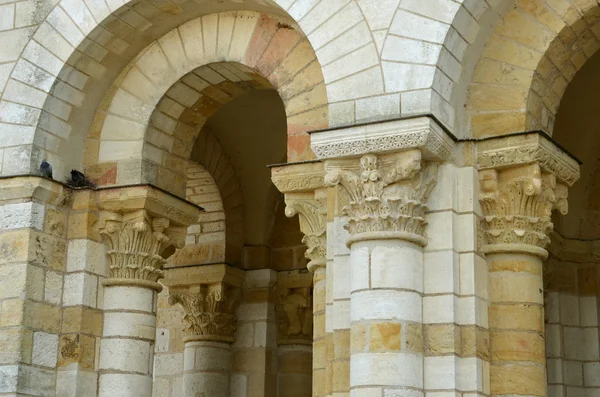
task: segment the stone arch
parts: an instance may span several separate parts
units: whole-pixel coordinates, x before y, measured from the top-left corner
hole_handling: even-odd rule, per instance
[[[284,63],[278,72],[291,72],[300,74],[298,84],[305,86],[315,79],[324,81],[318,63],[303,75],[304,60],[316,61],[314,50],[296,22],[274,1],[246,1],[243,7],[249,11],[237,11],[240,7],[239,1],[193,1],[162,4],[157,6],[145,1],[122,5],[110,4],[110,10],[103,2],[93,0],[85,1],[60,1],[36,30],[9,78],[8,96],[1,102],[3,131],[21,136],[18,142],[20,158],[28,157],[30,162],[1,170],[4,174],[35,171],[42,156],[51,159],[60,178],[64,176],[64,169],[81,166],[81,156],[68,153],[84,153],[84,143],[80,135],[88,131],[97,132],[99,119],[92,116],[111,102],[121,72],[134,57],[133,64],[153,49],[159,38],[163,43],[171,40],[173,35],[179,35],[184,26],[205,39],[233,43],[231,54],[259,69],[261,59]],[[322,84],[318,89],[320,97],[316,105],[290,115],[291,137],[294,147],[306,147],[307,137],[299,137],[299,131],[328,127],[326,87]],[[290,4],[283,4],[284,8],[293,8],[290,13],[315,29],[336,10],[319,15],[310,8],[294,7]],[[222,45],[218,52],[206,53],[201,64],[232,59]],[[194,31],[194,18],[200,21],[200,31]],[[289,75],[276,76],[281,83]],[[316,68],[318,77],[309,76]],[[301,100],[310,101],[306,94]],[[223,9],[232,11],[217,13]]]
[[[577,2],[535,0],[531,1],[516,1],[495,26],[484,46],[474,68],[466,96],[464,120],[467,130],[464,134],[475,137],[483,137],[530,130],[542,130],[552,135],[555,117],[564,91],[579,69],[600,47],[600,9],[597,2],[583,1]]]

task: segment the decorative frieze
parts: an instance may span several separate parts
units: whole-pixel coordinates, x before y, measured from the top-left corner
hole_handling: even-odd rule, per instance
[[[184,319],[185,325],[184,332],[186,336],[185,341],[196,341],[201,340],[233,342],[236,328],[236,320],[235,311],[240,301],[241,288],[233,287],[223,283],[208,285],[201,285],[197,288],[192,288],[188,291],[174,292],[169,295],[169,305],[180,304],[185,312]]]
[[[443,161],[453,159],[454,143],[452,139],[437,122],[428,117],[415,118],[368,124],[318,132],[311,135],[311,147],[318,159],[329,159],[360,156],[372,153],[379,153],[394,152],[418,148],[422,150],[425,157]]]
[[[369,154],[360,158],[359,168],[356,167],[357,160],[329,161],[326,166],[328,170],[325,180],[327,186],[341,186],[347,197],[348,205],[343,207],[344,215],[349,217],[347,228],[354,240],[376,238],[399,238],[415,242],[422,245],[426,245],[425,230],[426,223],[425,216],[426,206],[425,201],[435,184],[437,175],[437,164],[423,162],[421,150],[411,150],[395,154],[379,156]]]
[[[105,242],[110,277],[104,284],[133,284],[146,285],[156,289],[161,288],[157,281],[163,277],[162,269],[168,256],[178,248],[182,248],[185,241],[185,229],[181,227],[170,228],[170,220],[160,217],[153,217],[145,210],[136,211],[125,215],[103,212],[101,217],[99,232]]]
[[[326,266],[326,197],[316,197],[313,192],[302,194],[286,194],[286,207],[285,212],[287,217],[299,216],[300,228],[304,236],[302,241],[307,247],[305,257],[309,260],[308,269],[312,271],[319,267]]]

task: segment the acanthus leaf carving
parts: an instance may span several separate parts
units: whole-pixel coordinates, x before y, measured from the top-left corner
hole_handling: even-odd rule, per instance
[[[282,288],[279,293],[276,309],[278,324],[278,345],[293,344],[312,344],[313,309],[311,287],[299,287],[297,288]]]
[[[201,285],[199,291],[193,292],[175,292],[170,294],[168,301],[170,305],[180,304],[185,311],[184,320],[186,325],[184,332],[187,340],[205,340],[233,342],[236,328],[236,319],[235,311],[238,307],[241,292],[240,288],[228,286],[221,283],[215,286]]]
[[[425,219],[426,206],[425,201],[436,183],[437,173],[437,164],[423,164],[420,150],[411,150],[394,155],[383,163],[378,156],[370,154],[360,158],[360,171],[356,173],[345,169],[334,169],[326,174],[325,183],[329,186],[341,186],[348,197],[348,204],[343,209],[344,213],[349,219],[346,229],[355,237],[363,233],[393,232],[402,234],[405,238],[425,246],[425,228],[427,223]]]
[[[106,246],[106,251],[111,279],[120,279],[137,280],[143,282],[157,283],[163,276],[162,268],[167,260],[163,255],[168,247],[174,246],[179,248],[183,245],[181,228],[174,228],[170,231],[170,221],[165,218],[152,218],[146,213],[142,211],[141,216],[133,219],[123,220],[121,216],[113,214],[112,219],[106,219],[102,222],[99,232]]]
[[[549,236],[553,229],[551,215],[554,210],[558,210],[563,214],[567,214],[568,208],[567,197],[568,193],[567,186],[558,182],[553,174],[543,173],[539,164],[530,164],[524,166],[501,170],[488,170],[480,171],[480,200],[485,217],[487,227],[485,231],[486,243],[483,252],[491,252],[499,249],[520,248],[545,256],[545,248],[550,241]]]
[[[308,197],[286,199],[286,206],[285,213],[287,217],[292,217],[299,214],[300,228],[304,236],[302,241],[307,247],[305,257],[310,260],[307,266],[313,272],[315,268],[325,266],[326,262],[326,198],[313,198],[314,196],[311,192]]]

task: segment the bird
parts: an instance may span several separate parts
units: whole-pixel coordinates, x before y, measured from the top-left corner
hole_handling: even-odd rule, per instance
[[[66,181],[69,186],[74,187],[91,187],[93,188],[97,186],[91,181],[81,172],[77,170],[73,169],[72,171],[71,169],[71,177]]]
[[[47,177],[51,179],[53,179],[52,168],[51,164],[50,164],[44,159],[41,163],[39,169],[40,172],[42,176]]]

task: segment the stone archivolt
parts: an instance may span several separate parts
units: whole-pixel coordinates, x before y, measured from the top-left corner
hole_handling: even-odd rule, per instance
[[[125,280],[135,280],[142,284],[149,283],[159,289],[161,286],[156,282],[163,277],[162,269],[166,261],[165,254],[169,247],[181,248],[184,244],[185,233],[179,228],[169,229],[170,223],[169,219],[159,217],[153,218],[146,212],[142,210],[132,216],[125,217],[117,214],[105,214],[100,226],[100,233],[106,245],[108,262],[110,274],[110,279]]]
[[[279,329],[278,340],[278,345],[301,344],[312,344],[312,320],[313,316],[311,287],[301,287],[297,288],[281,288],[279,294],[276,309]]]
[[[437,174],[437,164],[426,164],[422,161],[421,150],[412,150],[388,156],[378,157],[372,154],[363,156],[360,160],[360,169],[358,173],[340,168],[330,169],[325,178],[326,185],[331,186],[341,185],[348,198],[348,205],[344,206],[343,213],[349,217],[347,228],[354,240],[371,237],[380,238],[387,236],[398,237],[424,245],[426,244],[425,231],[426,222],[425,217],[426,206],[424,202],[435,185]]]
[[[286,198],[286,207],[285,212],[287,217],[292,217],[298,214],[299,216],[301,230],[304,235],[302,242],[307,246],[305,257],[309,260],[308,269],[312,271],[319,267],[326,266],[326,198],[315,199],[302,197],[304,198]],[[313,196],[312,192],[309,196]]]
[[[484,252],[495,252],[499,251],[514,252],[519,250],[527,252],[537,253],[542,256],[548,255],[544,248],[550,243],[549,235],[553,228],[551,216],[553,210],[559,210],[562,214],[566,214],[568,210],[567,196],[568,192],[566,184],[558,183],[553,174],[543,172],[539,164],[530,164],[523,166],[500,170],[485,170],[480,172],[480,199],[487,226],[485,233],[487,244],[484,248]]]
[[[239,288],[228,286],[222,282],[216,285],[202,285],[198,292],[174,292],[169,297],[169,305],[181,304],[185,312],[184,321],[186,325],[184,332],[186,336],[185,341],[203,340],[233,342],[236,328],[236,320],[235,311],[238,307],[241,292]]]

